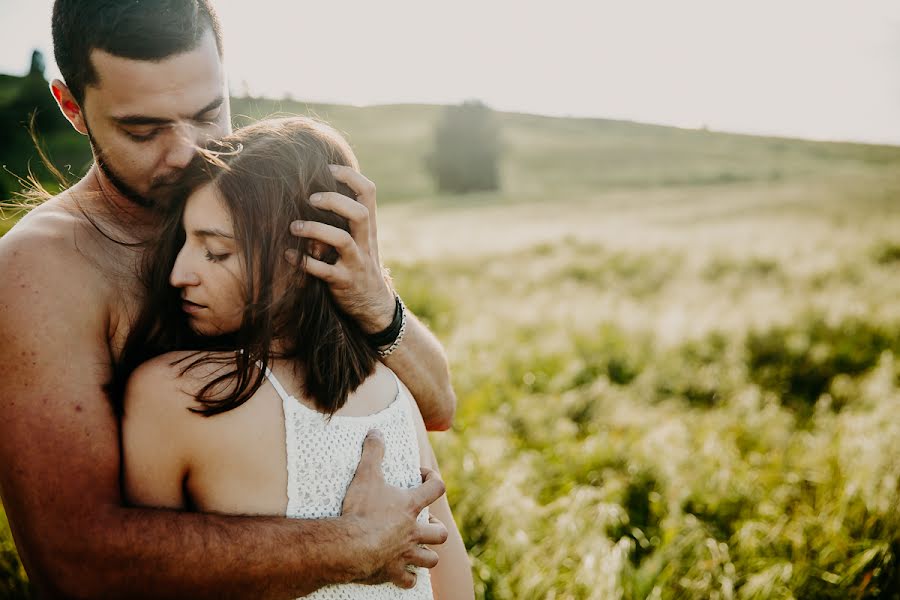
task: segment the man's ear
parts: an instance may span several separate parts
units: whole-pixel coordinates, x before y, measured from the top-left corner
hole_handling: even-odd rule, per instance
[[[65,117],[71,124],[75,130],[84,135],[87,135],[87,128],[85,124],[84,116],[81,108],[69,89],[63,82],[58,79],[54,79],[50,85],[54,97],[61,111]]]

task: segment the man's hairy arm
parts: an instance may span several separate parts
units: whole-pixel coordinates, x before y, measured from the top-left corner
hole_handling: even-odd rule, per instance
[[[0,492],[22,560],[40,594],[53,597],[168,597],[221,598],[230,597],[285,598],[305,594],[325,584],[366,577],[384,565],[365,563],[374,560],[371,535],[352,517],[315,521],[212,515],[123,507],[119,479],[120,460],[117,422],[101,386],[110,377],[106,306],[97,290],[103,284],[83,258],[58,239],[8,234],[0,243],[0,361],[7,367],[0,393]]]
[[[435,337],[412,313],[407,312],[407,329],[403,339],[397,347],[383,362],[399,375],[414,397],[422,414],[426,427],[430,430],[446,430],[451,427],[456,408],[456,397],[451,384],[447,359],[440,343]]]

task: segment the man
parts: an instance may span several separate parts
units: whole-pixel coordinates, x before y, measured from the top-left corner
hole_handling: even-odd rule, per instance
[[[0,240],[0,357],[5,371],[0,396],[0,492],[22,560],[39,595],[50,597],[211,597],[290,598],[336,581],[394,582],[408,588],[415,583],[407,565],[434,567],[437,555],[425,545],[444,543],[447,531],[438,521],[418,526],[415,516],[444,492],[437,474],[424,471],[422,487],[407,491],[385,485],[380,469],[383,446],[377,434],[368,437],[357,473],[348,490],[340,519],[314,521],[186,513],[123,506],[119,482],[118,424],[105,392],[141,296],[134,273],[141,254],[134,246],[164,212],[186,165],[207,138],[229,132],[230,118],[219,29],[207,0],[161,0],[120,3],[95,0],[56,0],[53,19],[55,55],[66,83],[54,81],[51,89],[65,117],[90,140],[96,163],[79,183],[35,209]],[[322,205],[350,219],[352,236],[318,223],[299,224],[294,233],[337,247],[341,258],[334,266],[310,260],[306,269],[328,282],[339,305],[369,333],[383,331],[393,319],[396,301],[380,272],[376,238],[374,185],[359,174],[343,169],[335,174],[358,193],[358,201],[332,193]],[[412,390],[430,429],[448,428],[456,405],[442,348],[420,323],[411,317],[401,344],[384,360]]]

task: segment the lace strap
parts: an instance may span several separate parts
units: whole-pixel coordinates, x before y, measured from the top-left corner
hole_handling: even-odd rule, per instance
[[[398,400],[400,396],[408,396],[407,401],[401,402],[402,407],[402,411],[405,413],[410,414],[410,407],[408,401],[416,402],[410,393],[404,391],[404,388],[399,377],[392,369],[388,369],[392,374],[395,380],[397,387],[397,392],[396,397]]]
[[[264,371],[267,378],[283,402],[288,402],[291,396],[289,395],[271,370],[267,367],[265,367]],[[258,368],[263,369],[261,362],[257,361]]]

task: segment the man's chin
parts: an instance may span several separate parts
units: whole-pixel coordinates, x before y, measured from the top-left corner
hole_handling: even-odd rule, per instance
[[[145,193],[141,195],[142,201],[148,206],[162,210],[166,210],[172,206],[178,199],[185,196],[187,191],[183,184],[179,183],[163,184],[155,186]]]

